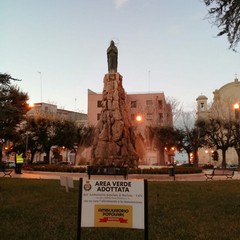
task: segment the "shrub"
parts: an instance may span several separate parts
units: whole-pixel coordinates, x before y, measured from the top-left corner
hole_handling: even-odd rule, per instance
[[[129,169],[129,174],[168,174],[169,172],[169,168],[157,168],[141,169],[137,168],[139,169]],[[201,173],[202,171],[202,169],[197,167],[184,167],[178,166],[174,168],[176,174],[186,174]]]
[[[86,171],[86,167],[77,167],[62,165],[57,165],[53,164],[51,165],[32,165],[33,170],[36,171],[41,171],[58,172],[69,172],[76,173],[74,172],[85,173]]]
[[[201,167],[204,169],[213,169],[214,167],[214,165],[210,164],[205,164],[205,165]]]
[[[53,165],[49,165],[45,164],[47,165],[33,165],[31,166],[33,170],[38,171],[58,172],[67,172],[78,173],[76,172],[82,173],[86,173],[87,170],[86,167],[77,167],[65,165],[57,165],[51,164]],[[129,174],[169,174],[169,168],[150,168],[142,169],[138,168],[136,169],[129,169]],[[175,172],[175,174],[187,174],[200,173],[202,172],[202,168],[194,167],[186,167],[178,166],[174,168]]]

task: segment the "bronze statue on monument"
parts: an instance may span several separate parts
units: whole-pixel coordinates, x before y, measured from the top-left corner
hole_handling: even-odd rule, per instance
[[[115,73],[117,72],[118,58],[118,50],[116,46],[115,45],[114,41],[112,40],[109,47],[108,46],[107,53],[108,68],[108,72],[111,73]]]

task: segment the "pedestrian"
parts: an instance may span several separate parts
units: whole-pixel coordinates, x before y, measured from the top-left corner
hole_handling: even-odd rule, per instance
[[[18,174],[22,174],[21,170],[22,168],[22,166],[24,162],[24,158],[23,153],[18,150],[16,154],[15,155],[15,164],[16,162],[15,173]]]

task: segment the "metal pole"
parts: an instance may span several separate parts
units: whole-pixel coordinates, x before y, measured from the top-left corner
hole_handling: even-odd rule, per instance
[[[42,112],[42,75],[40,71],[38,72],[40,76],[40,95],[41,109],[41,114]]]
[[[144,181],[144,240],[148,240],[148,182],[145,178]]]
[[[78,212],[77,227],[77,240],[81,240],[81,219],[82,215],[81,217],[82,213],[82,190],[83,180],[81,177],[79,180],[79,192],[78,207]]]
[[[26,132],[26,143],[25,156],[25,160],[27,160],[28,146],[28,132]]]
[[[150,69],[148,72],[148,91],[150,94]]]

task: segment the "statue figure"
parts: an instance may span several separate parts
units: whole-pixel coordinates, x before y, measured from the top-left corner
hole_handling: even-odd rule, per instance
[[[108,46],[107,52],[108,68],[108,72],[111,73],[115,73],[117,72],[118,58],[118,50],[116,46],[115,45],[114,41],[112,40],[109,47]]]

